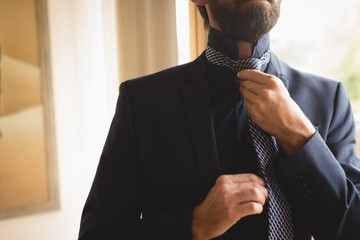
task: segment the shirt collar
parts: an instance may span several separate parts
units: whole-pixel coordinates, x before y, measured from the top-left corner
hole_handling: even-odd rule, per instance
[[[238,59],[238,52],[237,45],[235,40],[230,38],[220,31],[217,30],[213,28],[210,28],[208,38],[208,44],[213,48],[223,53],[229,57],[233,59]],[[257,41],[253,50],[253,52],[251,57],[255,58],[259,58],[266,52],[270,49],[270,39],[269,34],[265,34],[261,39]]]

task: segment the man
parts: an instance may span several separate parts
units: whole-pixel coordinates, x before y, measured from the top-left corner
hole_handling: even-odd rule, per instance
[[[193,0],[210,26],[208,49],[193,62],[121,84],[117,108],[101,158],[95,179],[83,212],[79,239],[279,239],[309,239],[312,235],[316,239],[360,239],[360,161],[355,152],[355,127],[347,94],[341,83],[297,71],[280,61],[270,50],[268,33],[276,23],[279,16],[281,0]],[[252,62],[257,63],[256,67],[249,67]]]

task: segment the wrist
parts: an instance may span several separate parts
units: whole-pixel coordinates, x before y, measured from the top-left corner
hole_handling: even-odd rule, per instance
[[[296,129],[297,128],[292,128],[288,131],[284,131],[284,137],[278,139],[285,153],[289,156],[293,154],[302,148],[310,139],[316,132],[316,130],[309,120],[304,124],[304,126],[303,127]]]
[[[195,240],[207,240],[206,236],[204,236],[201,226],[199,215],[199,206],[196,206],[194,209],[192,219],[192,239]]]

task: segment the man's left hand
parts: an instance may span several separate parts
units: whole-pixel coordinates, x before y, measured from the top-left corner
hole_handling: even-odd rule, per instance
[[[256,70],[246,70],[238,72],[237,76],[240,81],[240,86],[239,90],[243,97],[247,109],[252,120],[262,129],[277,138],[287,155],[290,155],[294,153],[306,144],[307,141],[313,136],[316,131],[310,121],[304,114],[300,108],[290,96],[282,81],[276,77]]]

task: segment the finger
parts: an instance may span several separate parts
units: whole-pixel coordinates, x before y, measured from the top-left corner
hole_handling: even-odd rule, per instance
[[[237,215],[237,219],[239,220],[244,217],[252,215],[261,214],[263,210],[263,205],[259,203],[255,202],[250,202],[246,203],[237,205],[234,209],[236,211]]]
[[[257,70],[244,70],[237,73],[237,75],[238,79],[241,81],[249,80],[250,81],[256,82],[256,83],[265,85],[268,81],[267,79],[268,79],[270,75],[267,74]]]
[[[251,104],[254,104],[258,95],[255,93],[246,89],[246,88],[241,85],[240,84],[239,91],[240,93],[244,99],[246,101]]]
[[[264,85],[262,84],[256,83],[258,82],[254,82],[247,80],[245,80],[241,82],[240,85],[242,87],[248,91],[253,93],[257,95],[259,95],[262,90],[264,87]]]
[[[251,174],[241,174],[237,175],[224,175],[218,178],[215,190],[222,195],[227,195],[231,197],[231,202],[235,203],[253,201],[259,201],[264,203],[268,196],[268,192],[264,180],[255,175]]]
[[[265,183],[265,181],[260,177],[254,174],[250,173],[242,173],[243,174],[224,175],[227,176],[232,182],[236,183],[240,183],[253,182],[258,184],[262,186],[266,186]]]
[[[248,202],[257,202],[262,204],[266,204],[265,203],[269,196],[268,191],[265,187],[260,185],[256,183],[242,183],[244,184],[239,184],[234,192],[233,197],[232,195],[233,200],[231,200],[237,204],[240,204]]]

